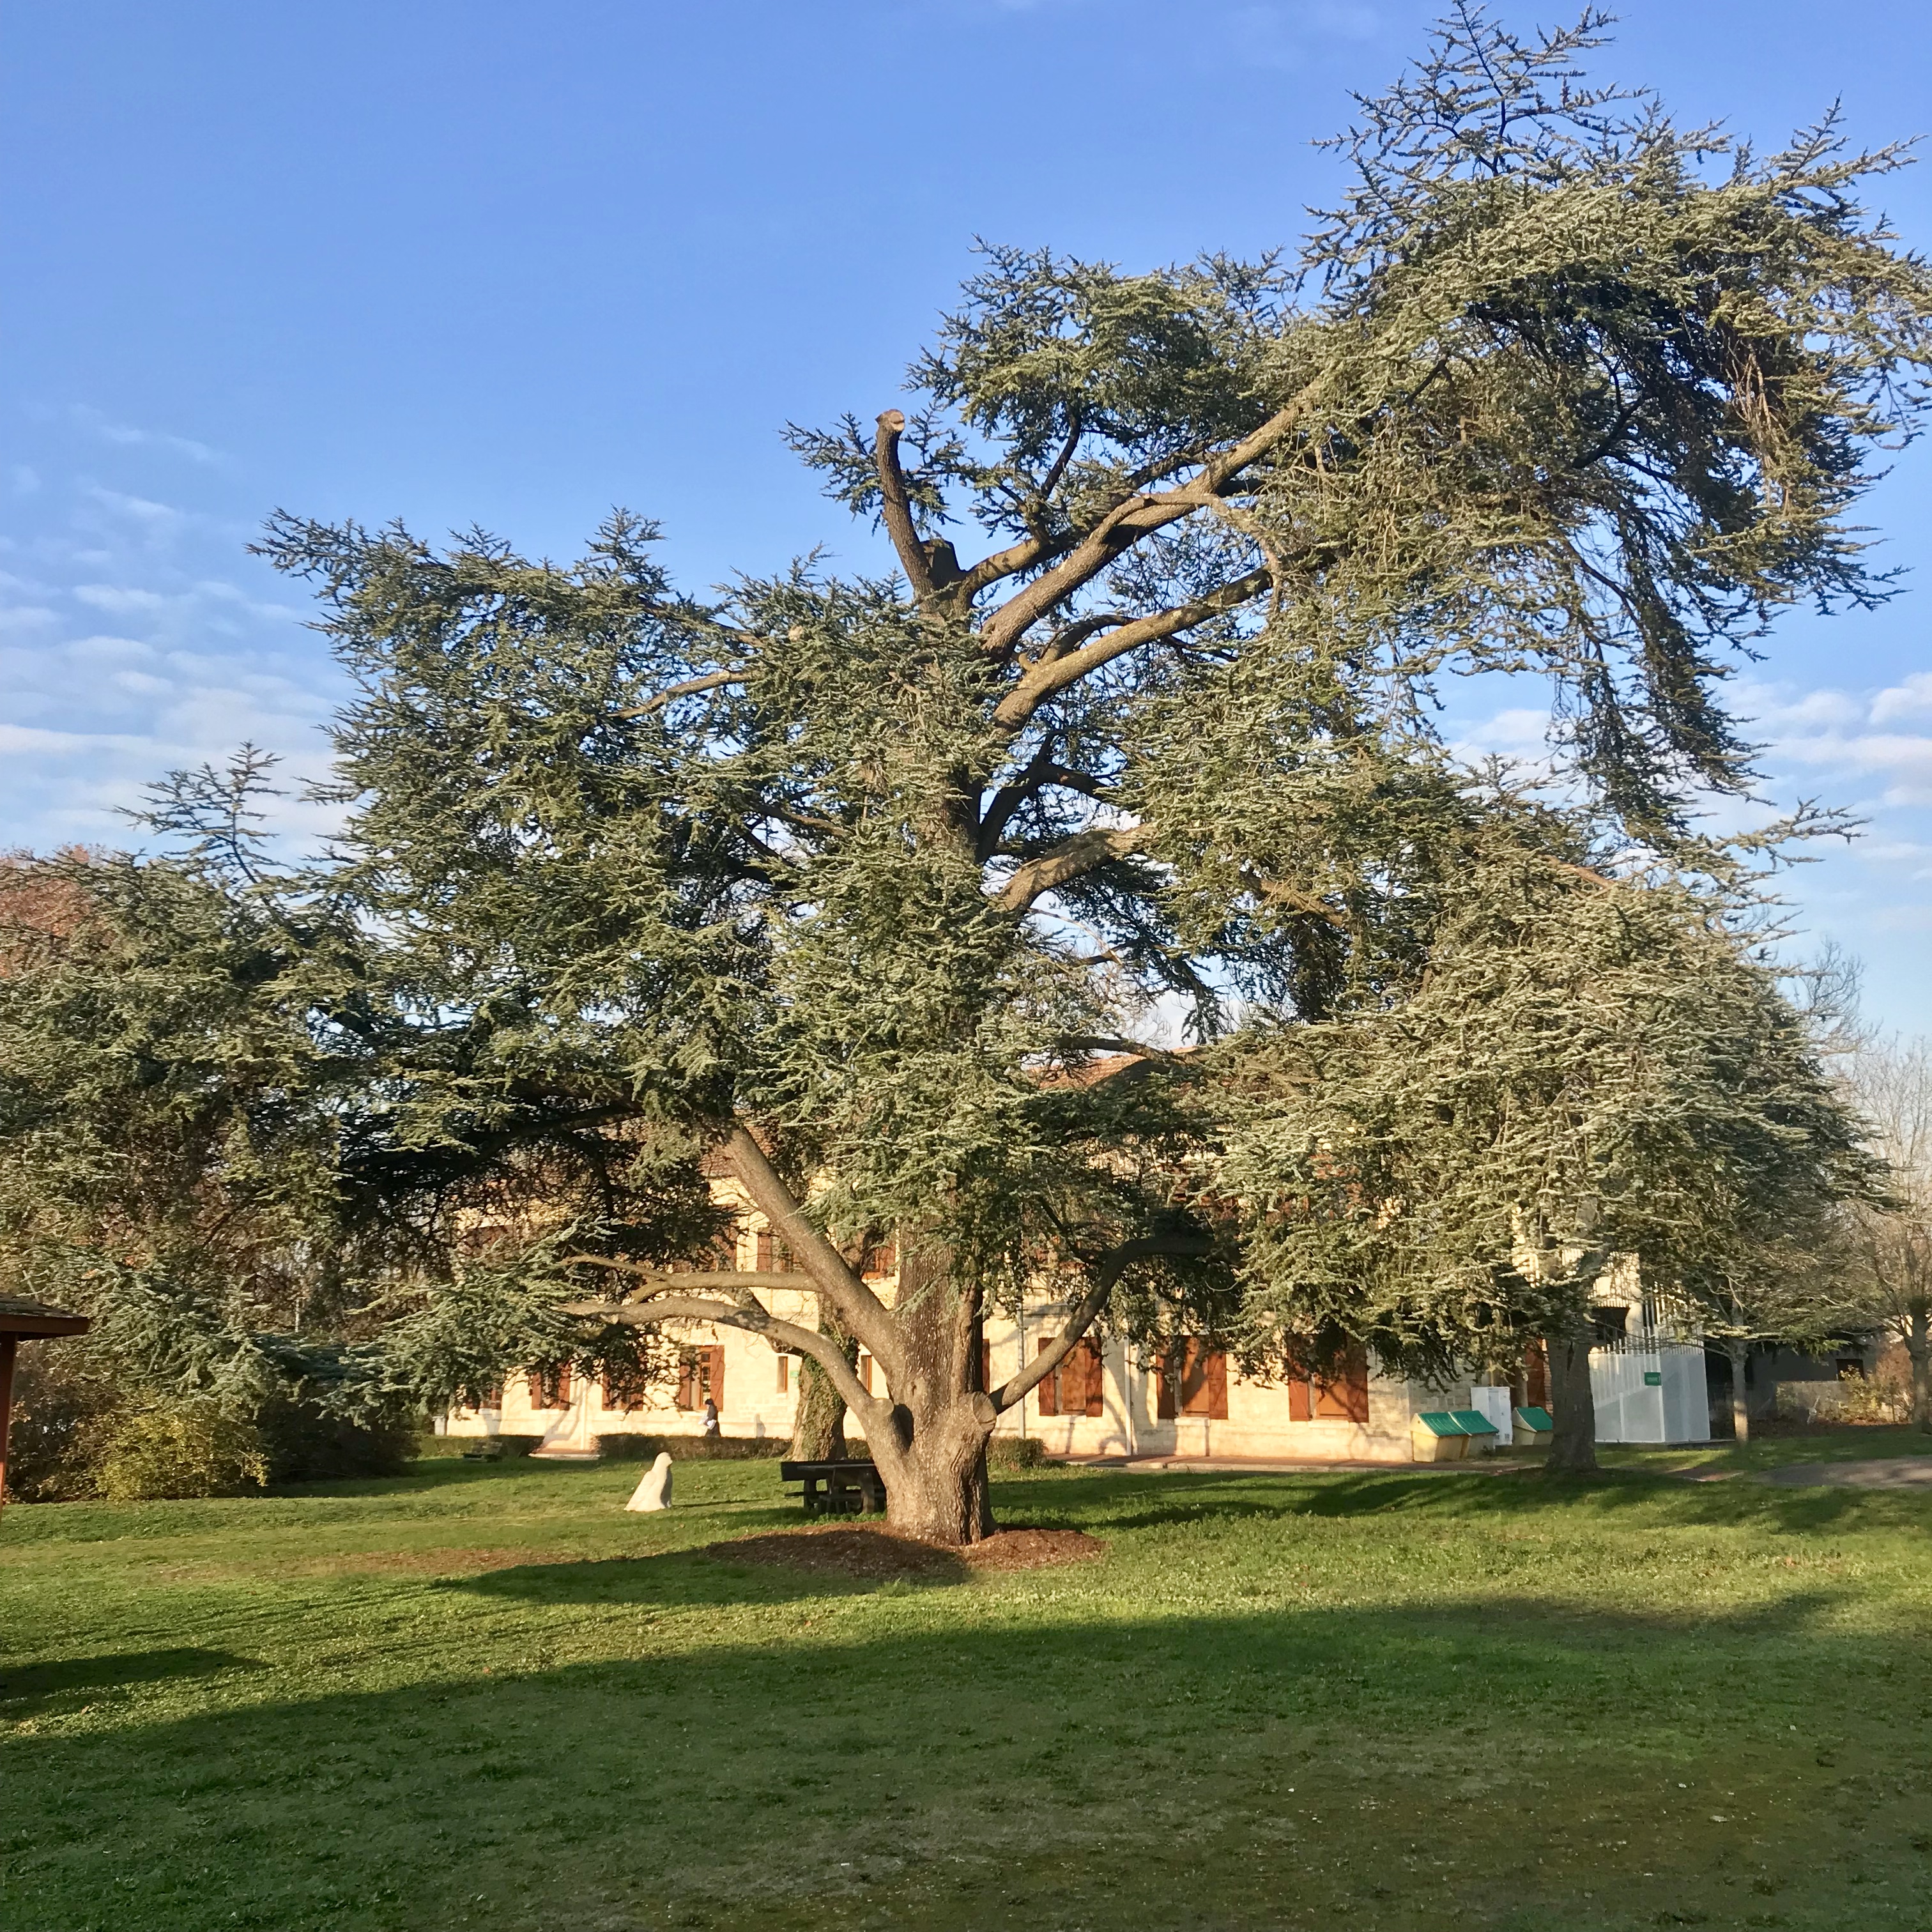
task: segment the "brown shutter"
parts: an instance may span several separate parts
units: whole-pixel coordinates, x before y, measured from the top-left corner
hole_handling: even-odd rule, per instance
[[[722,1416],[724,1408],[724,1349],[722,1345],[715,1345],[708,1349],[708,1388],[706,1392]]]
[[[1104,1414],[1104,1361],[1100,1351],[1090,1340],[1083,1340],[1080,1347],[1084,1356],[1084,1414],[1090,1418],[1099,1418]]]
[[[1546,1347],[1541,1341],[1531,1343],[1526,1356],[1526,1406],[1546,1408],[1549,1405],[1549,1366]]]
[[[992,1378],[992,1353],[990,1342],[982,1336],[980,1345],[980,1387],[982,1391],[991,1392]]]
[[[1291,1421],[1306,1421],[1312,1419],[1312,1413],[1310,1382],[1307,1374],[1291,1365],[1291,1378],[1288,1383],[1289,1412]]]
[[[572,1388],[572,1369],[568,1363],[560,1366],[556,1372],[556,1394],[555,1406],[560,1408],[568,1408],[571,1402]]]
[[[1177,1414],[1176,1388],[1178,1365],[1172,1349],[1163,1352],[1156,1361],[1156,1420],[1174,1420]]]
[[[873,1359],[868,1353],[862,1350],[858,1358],[857,1371],[860,1380],[862,1387],[868,1394],[872,1393],[872,1370]]]
[[[755,1238],[754,1268],[757,1272],[773,1272],[773,1238],[769,1229],[758,1233]]]
[[[1319,1418],[1346,1420],[1364,1424],[1368,1420],[1367,1368],[1366,1348],[1361,1343],[1351,1343],[1337,1361],[1332,1378],[1316,1378],[1316,1414]]]
[[[676,1406],[680,1410],[690,1411],[698,1408],[700,1399],[698,1390],[698,1370],[696,1359],[693,1352],[687,1350],[680,1354],[678,1378],[674,1400]]]
[[[1224,1352],[1217,1350],[1207,1352],[1203,1367],[1206,1399],[1205,1412],[1210,1419],[1226,1420],[1228,1417],[1227,1358]]]
[[[776,1358],[776,1392],[783,1394],[789,1392],[789,1356],[781,1352]]]
[[[526,1379],[530,1406],[532,1410],[541,1410],[548,1406],[545,1400],[542,1371],[532,1370],[528,1373]]]
[[[1035,1391],[1038,1414],[1042,1417],[1057,1416],[1060,1412],[1058,1385],[1058,1372],[1055,1371],[1044,1376],[1036,1386]],[[1036,1349],[1036,1356],[1045,1354],[1052,1345],[1052,1338],[1041,1337]]]

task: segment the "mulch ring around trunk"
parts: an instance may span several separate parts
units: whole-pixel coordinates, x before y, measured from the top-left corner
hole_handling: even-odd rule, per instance
[[[701,1553],[726,1561],[771,1564],[871,1580],[905,1578],[935,1581],[964,1581],[976,1572],[1022,1570],[1088,1560],[1104,1554],[1105,1544],[1083,1532],[1068,1529],[1016,1528],[1001,1531],[974,1545],[956,1548],[899,1534],[879,1526],[835,1524],[760,1534],[706,1546]]]

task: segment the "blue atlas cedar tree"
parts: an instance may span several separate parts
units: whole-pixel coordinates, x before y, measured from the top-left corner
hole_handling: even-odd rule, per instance
[[[1690,1292],[1772,1252],[1784,1226],[1866,1185],[1852,1132],[1751,944],[1749,856],[1693,836],[1687,802],[1750,783],[1721,680],[1781,608],[1882,598],[1848,518],[1872,462],[1922,408],[1932,284],[1858,197],[1898,156],[1846,154],[1830,122],[1765,155],[1588,77],[1601,20],[1526,40],[1466,7],[1334,146],[1346,187],[1297,252],[1134,272],[1042,251],[992,248],[908,376],[904,406],[792,436],[835,500],[890,537],[896,574],[836,577],[811,559],[704,599],[672,586],[643,519],[614,514],[577,565],[532,563],[480,532],[439,553],[404,531],[274,518],[264,554],[311,583],[357,693],[333,733],[342,832],[320,862],[278,870],[244,818],[252,772],[178,782],[156,808],[178,855],[70,868],[99,910],[92,940],[46,944],[7,989],[8,1137],[60,1178],[10,1225],[44,1271],[93,1268],[156,1360],[232,1347],[190,1234],[212,1222],[320,1281],[348,1312],[332,1369],[345,1390],[446,1396],[542,1355],[664,1372],[658,1322],[695,1318],[758,1329],[808,1360],[862,1420],[900,1528],[954,1542],[986,1534],[988,1432],[1098,1323],[1138,1340],[1214,1336],[1254,1370],[1369,1344],[1393,1362],[1493,1358],[1574,1329],[1604,1255],[1632,1250]],[[1454,763],[1431,725],[1446,680],[1498,670],[1546,682],[1554,725],[1540,789]],[[837,1336],[772,1320],[743,1280],[664,1273],[718,1231],[699,1168],[734,1172],[838,1326]],[[1072,1313],[1022,1375],[982,1389],[981,1321],[1046,1250],[1067,1267]],[[158,1205],[123,1178],[145,1135],[194,1183]],[[888,1307],[848,1258],[889,1229],[901,1240],[902,1288]],[[1124,1054],[1132,1078],[1066,1078]]]

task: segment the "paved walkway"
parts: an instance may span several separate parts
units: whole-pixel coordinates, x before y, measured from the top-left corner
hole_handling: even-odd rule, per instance
[[[1790,1464],[1762,1472],[1758,1480],[1785,1486],[1832,1486],[1932,1490],[1932,1453],[1886,1458]]]
[[[1051,1460],[1085,1467],[1135,1474],[1194,1473],[1234,1474],[1358,1473],[1367,1474],[1522,1473],[1541,1465],[1488,1456],[1439,1463],[1423,1463],[1406,1461],[1280,1460],[1228,1456],[1198,1458],[1150,1456],[1064,1455]]]

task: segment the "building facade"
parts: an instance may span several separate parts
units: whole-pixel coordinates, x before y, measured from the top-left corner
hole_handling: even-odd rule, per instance
[[[1479,1404],[1471,1378],[1430,1383],[1387,1372],[1364,1350],[1329,1377],[1244,1379],[1226,1355],[1192,1342],[1161,1360],[1120,1340],[1094,1336],[1078,1345],[1058,1369],[998,1420],[995,1436],[1030,1436],[1054,1456],[1405,1463],[1414,1456],[1414,1418],[1424,1412],[1490,1406],[1508,1424],[1508,1404]],[[596,1455],[599,1436],[634,1433],[672,1438],[704,1432],[706,1401],[715,1407],[722,1434],[755,1440],[788,1440],[797,1396],[799,1360],[760,1336],[726,1325],[671,1324],[681,1351],[676,1382],[632,1393],[564,1372],[511,1376],[481,1408],[453,1412],[437,1426],[453,1436],[541,1437],[536,1454],[564,1458]],[[1600,1441],[1687,1443],[1709,1439],[1702,1347],[1658,1328],[1628,1268],[1609,1271],[1599,1294],[1598,1346],[1592,1356]],[[994,1316],[985,1324],[984,1385],[994,1388],[1016,1373],[1058,1334],[1069,1304],[1043,1289],[1016,1317]],[[733,1264],[744,1271],[786,1272],[787,1256],[761,1216],[722,1180],[712,1184],[739,1217]],[[774,1316],[809,1328],[818,1326],[817,1296],[801,1280],[799,1289],[759,1288],[757,1296]],[[897,1288],[896,1258],[890,1244],[861,1257],[860,1270],[889,1306]],[[1531,1402],[1547,1402],[1532,1361],[1521,1394]],[[869,1389],[877,1370],[862,1352],[857,1372]],[[862,1441],[856,1418],[848,1417],[848,1435]]]

